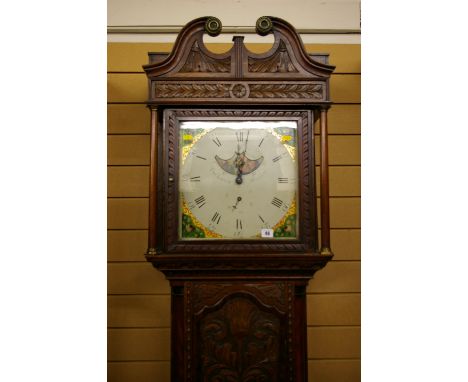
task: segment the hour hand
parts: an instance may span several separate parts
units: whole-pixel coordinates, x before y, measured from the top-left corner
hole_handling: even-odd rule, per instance
[[[225,171],[236,176],[239,175],[239,171],[243,176],[251,173],[257,169],[263,161],[264,157],[262,156],[255,160],[250,159],[243,153],[240,154],[236,153],[231,158],[227,159],[223,159],[216,155],[215,159],[220,167]],[[238,162],[243,163],[241,166],[237,166]]]

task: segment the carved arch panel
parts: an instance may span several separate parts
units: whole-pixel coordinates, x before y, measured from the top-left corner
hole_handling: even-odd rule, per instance
[[[275,283],[255,283],[247,284],[225,283],[192,283],[192,294],[193,322],[192,354],[193,364],[188,367],[193,382],[252,382],[256,381],[275,382],[288,381],[293,372],[289,366],[288,357],[292,341],[290,328],[292,321],[291,313],[292,309],[291,286],[284,282]]]

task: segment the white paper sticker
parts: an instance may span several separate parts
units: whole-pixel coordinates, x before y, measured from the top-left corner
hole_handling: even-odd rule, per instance
[[[261,229],[261,237],[268,238],[272,238],[273,236],[273,229]]]

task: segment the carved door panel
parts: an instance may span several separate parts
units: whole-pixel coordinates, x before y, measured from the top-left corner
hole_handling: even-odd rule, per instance
[[[258,301],[247,295],[238,294],[225,299],[220,306],[196,319],[196,335],[199,339],[197,355],[198,382],[204,382],[227,381],[231,382],[264,381],[274,382],[284,380],[285,370],[285,363],[281,361],[281,355],[285,353],[285,331],[278,314],[264,309]]]
[[[285,282],[243,284],[237,283],[194,283],[190,285],[191,293],[192,328],[192,353],[189,358],[193,360],[193,365],[189,365],[188,374],[192,374],[192,381],[201,382],[281,382],[290,380],[293,371],[291,342],[292,330],[292,287]]]

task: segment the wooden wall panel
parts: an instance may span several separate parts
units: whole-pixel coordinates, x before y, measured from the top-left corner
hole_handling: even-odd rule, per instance
[[[356,228],[360,227],[360,198],[330,198],[330,227],[335,228]]]
[[[139,261],[146,262],[144,255],[147,249],[148,230],[132,230],[128,231],[124,230],[109,230],[107,238],[108,254],[108,261]]]
[[[146,362],[110,362],[108,365],[108,382],[170,382],[170,361],[148,361]]]
[[[330,90],[331,98],[334,103],[361,103],[361,86],[360,88],[361,79],[360,75],[351,74],[345,75],[337,74],[331,76],[330,83]]]
[[[108,264],[108,294],[127,294],[131,295],[138,294],[169,294],[170,292],[169,284],[162,273],[155,270],[150,263],[145,262],[143,263],[112,263]]]
[[[130,329],[108,329],[108,360],[113,361],[134,361],[155,360],[166,361],[170,359],[169,350],[170,352],[170,329],[166,328],[160,329]]]
[[[108,132],[110,134],[150,134],[150,113],[146,105],[142,104],[107,104]]]
[[[310,294],[307,298],[307,323],[311,326],[323,326],[338,325],[342,326],[351,325],[360,325],[360,294],[346,293],[348,294]]]
[[[149,166],[120,166],[116,167],[108,167],[108,197],[148,197],[149,193]],[[342,175],[346,177],[346,174]]]
[[[331,197],[329,201],[330,209],[330,225],[331,229],[358,228],[360,227],[360,198],[356,197],[343,198],[339,197]],[[318,227],[321,228],[320,205],[319,197],[317,201],[318,221]]]
[[[329,151],[329,166],[352,165],[360,165],[361,157],[360,140],[360,135],[332,135],[328,137]],[[316,164],[320,164],[320,152],[319,139],[315,139],[315,154]]]
[[[361,229],[331,229],[330,234],[331,247],[332,247],[334,254],[333,261],[342,260],[360,260],[361,246]]]
[[[360,105],[341,105],[333,105],[331,109],[329,109],[328,116],[328,128],[329,134],[360,134],[361,130],[361,114]],[[319,134],[319,124],[317,123],[316,129],[316,133]]]
[[[110,72],[143,72],[142,65],[147,64],[148,62],[148,52],[165,52],[169,53],[172,49],[174,43],[108,43],[107,56],[107,70]]]
[[[147,327],[166,328],[170,327],[170,295],[134,295],[132,296],[108,296],[108,327],[116,328],[117,327]]]
[[[142,198],[128,199],[124,198],[119,198],[115,199],[108,199],[107,215],[108,217],[108,229],[147,229],[148,225],[148,198]]]
[[[108,95],[108,102],[122,102],[126,103],[133,102],[137,102],[141,103],[146,102],[147,98],[148,98],[147,79],[144,73],[110,73],[107,75],[108,79],[107,93]]]
[[[107,73],[108,85],[107,89],[108,97],[108,102],[113,103],[141,103],[146,102],[148,96],[147,91],[147,79],[144,73]],[[334,74],[331,76],[330,89],[333,102],[338,103],[360,103],[360,74]]]
[[[327,327],[308,327],[308,359],[330,359],[353,358],[360,358],[360,327],[333,327],[329,326]]]
[[[148,52],[170,52],[173,45],[172,43],[109,43],[107,54],[107,70],[110,72],[143,72],[142,65],[148,63]],[[306,44],[305,46],[308,53],[329,53],[330,64],[336,66],[335,73],[361,73],[361,60],[360,58],[361,46],[356,44]],[[223,53],[230,49],[233,45],[232,43],[226,43],[214,44],[207,44],[208,49],[216,53]],[[266,44],[256,43],[245,44],[249,50],[254,53],[260,53],[270,49]]]
[[[361,172],[360,166],[331,166],[329,169],[329,195],[333,197],[346,196],[360,196]],[[318,165],[316,169],[317,188],[316,192],[319,197],[321,192],[319,178],[320,180],[320,168]]]
[[[337,359],[325,360],[309,360],[308,363],[309,368],[308,379],[309,382],[357,382],[361,381],[361,371],[360,360],[353,360]]]
[[[149,165],[150,135],[108,135],[108,165]]]
[[[337,261],[333,261],[328,263],[325,269],[316,273],[314,277],[310,282],[307,291],[312,294],[319,293],[341,293],[360,292],[360,262]]]
[[[334,166],[329,168],[329,192],[331,197],[340,196],[360,196],[361,191],[360,187],[361,183],[361,171],[360,167],[354,166],[350,166],[342,167],[338,166]],[[318,196],[320,193],[320,187],[318,187]],[[318,176],[316,179],[320,179]]]

